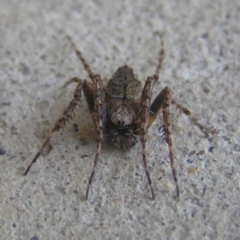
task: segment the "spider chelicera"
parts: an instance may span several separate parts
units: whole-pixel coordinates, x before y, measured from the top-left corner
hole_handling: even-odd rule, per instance
[[[159,77],[159,73],[161,69],[164,56],[164,48],[163,41],[161,41],[161,48],[157,67],[154,75],[148,77],[143,88],[141,86],[141,82],[137,80],[134,74],[133,69],[126,65],[117,69],[109,81],[106,87],[103,87],[101,76],[93,72],[80,51],[76,47],[69,36],[68,38],[78,57],[82,63],[90,78],[91,82],[76,77],[69,80],[64,86],[72,82],[77,82],[78,84],[75,90],[73,99],[67,108],[64,112],[62,117],[56,122],[55,126],[26,170],[24,174],[26,175],[32,166],[43,152],[49,143],[54,134],[65,126],[68,121],[73,118],[75,109],[79,104],[81,100],[81,95],[83,91],[91,115],[96,128],[97,135],[96,139],[97,145],[93,167],[88,183],[86,193],[86,200],[90,189],[101,150],[101,144],[105,137],[106,141],[114,148],[119,148],[128,149],[133,147],[137,143],[139,136],[142,146],[142,156],[144,167],[151,193],[152,200],[155,197],[148,168],[146,156],[146,134],[158,115],[162,112],[163,118],[163,123],[162,130],[169,149],[170,162],[175,183],[177,198],[179,195],[179,190],[176,172],[174,164],[172,144],[171,123],[169,110],[172,103],[185,114],[188,115],[193,124],[197,125],[206,136],[208,135],[203,126],[199,123],[197,119],[193,117],[190,111],[172,99],[172,94],[170,88],[166,87],[159,93],[151,104],[151,100],[153,88]],[[136,97],[140,94],[140,98]]]

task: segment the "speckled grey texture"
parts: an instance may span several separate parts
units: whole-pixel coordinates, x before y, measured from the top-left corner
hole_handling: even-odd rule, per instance
[[[240,4],[238,0],[201,1],[195,0],[177,1],[112,1],[108,0],[90,1],[28,1],[0,0],[0,7],[0,239],[125,239],[240,239],[239,180],[240,148],[240,104],[240,52]],[[62,86],[70,77],[77,76],[86,79],[87,75],[66,38],[66,34],[70,35],[95,72],[100,73],[105,82],[119,66],[127,64],[134,68],[136,74],[142,82],[155,71],[160,43],[157,32],[163,33],[166,53],[160,79],[154,91],[155,96],[164,86],[169,86],[174,92],[174,98],[193,111],[202,124],[215,129],[209,138],[203,137],[199,130],[191,124],[187,117],[172,108],[172,116],[175,160],[180,190],[180,199],[176,200],[173,178],[169,162],[167,145],[162,139],[157,130],[161,124],[161,119],[149,130],[148,163],[156,196],[155,202],[149,199],[150,195],[142,163],[140,143],[130,151],[115,151],[104,144],[93,183],[90,192],[88,202],[83,199],[94,159],[95,143],[92,123],[84,100],[78,110],[74,119],[63,132],[56,134],[45,157],[40,157],[27,176],[23,177],[24,171],[73,96],[74,83],[63,90]]]

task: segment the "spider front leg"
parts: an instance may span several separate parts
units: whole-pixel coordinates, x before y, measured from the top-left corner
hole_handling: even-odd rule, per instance
[[[154,85],[158,79],[158,76],[154,75],[153,77],[148,77],[146,82],[142,93],[141,104],[141,110],[139,116],[142,122],[141,125],[141,132],[142,130],[141,136],[142,150],[143,160],[145,171],[151,191],[152,195],[152,199],[154,199],[154,192],[152,187],[151,180],[147,167],[146,152],[146,134],[147,130],[152,124],[156,118],[161,108],[163,112],[163,118],[164,130],[165,138],[169,148],[169,153],[171,166],[175,183],[176,189],[176,194],[179,198],[179,190],[173,156],[172,142],[171,129],[171,125],[169,109],[170,105],[172,102],[171,94],[171,90],[167,87],[163,89],[150,106],[151,101],[152,91]]]
[[[102,80],[99,74],[95,74],[91,69],[82,54],[77,48],[69,36],[67,36],[67,37],[71,44],[74,49],[77,56],[81,62],[84,68],[92,81],[92,83],[86,83],[85,88],[84,86],[83,90],[88,106],[90,112],[96,127],[97,133],[97,147],[95,155],[95,158],[91,174],[88,183],[86,193],[86,200],[88,197],[88,195],[91,184],[95,173],[95,169],[98,161],[101,149],[101,142],[103,139],[103,131],[105,127],[106,112],[105,95],[104,88],[103,90]],[[71,82],[67,83],[68,84]]]
[[[162,65],[165,53],[164,48],[164,42],[162,39],[161,44],[161,48],[159,53],[159,57],[158,64],[156,68],[155,73],[153,76],[148,77],[145,83],[142,93],[140,101],[140,109],[137,122],[141,123],[139,128],[141,136],[142,152],[143,162],[146,176],[147,176],[149,186],[151,191],[152,199],[153,201],[155,197],[149,172],[148,171],[147,161],[146,154],[146,134],[149,127],[149,120],[151,121],[150,117],[149,117],[151,113],[150,109],[152,93],[153,88],[156,82],[158,81],[159,77],[159,73],[162,67]]]
[[[172,98],[172,93],[170,89],[171,88],[165,87],[159,94],[155,99],[152,104],[150,109],[150,113],[148,123],[148,129],[152,124],[156,118],[162,110],[163,114],[163,128],[165,139],[168,145],[169,149],[170,161],[176,188],[177,197],[179,197],[179,190],[174,161],[173,155],[171,129],[171,125],[170,114],[169,110],[171,104],[175,105],[178,109],[188,116],[192,123],[198,127],[203,133],[206,137],[208,136],[208,132],[204,126],[200,124],[196,118],[192,116],[192,115],[191,111],[184,107],[173,99]]]
[[[169,151],[170,162],[174,179],[176,188],[176,194],[178,198],[179,196],[179,190],[177,177],[175,167],[173,155],[173,149],[171,129],[170,111],[170,106],[172,103],[172,92],[170,88],[166,87],[159,93],[159,94],[155,99],[151,105],[149,118],[148,123],[148,128],[150,127],[158,115],[161,110],[162,110],[163,116],[163,127],[165,139],[168,145]]]
[[[83,85],[86,84],[86,80],[82,81],[81,79],[75,78],[74,78],[78,83],[78,84],[74,93],[74,97],[67,108],[64,112],[62,117],[56,122],[55,126],[52,130],[47,138],[41,148],[36,155],[26,170],[24,174],[25,175],[27,175],[28,172],[32,166],[43,152],[49,143],[51,138],[52,138],[55,133],[65,126],[69,119],[72,119],[73,114],[76,107],[79,103],[81,99],[81,93]]]
[[[140,106],[140,110],[138,116],[138,120],[141,125],[140,128],[141,137],[142,151],[143,162],[146,176],[147,176],[148,182],[148,183],[150,187],[152,197],[152,201],[155,198],[151,180],[148,170],[146,155],[146,135],[148,127],[148,123],[150,110],[152,91],[154,85],[158,79],[158,75],[155,75],[151,77],[148,77],[145,83],[145,85],[142,92]]]
[[[89,178],[89,179],[86,192],[86,200],[88,197],[88,195],[91,184],[95,173],[95,169],[98,161],[101,149],[101,142],[103,139],[103,131],[105,127],[106,112],[105,95],[102,84],[102,81],[100,75],[96,75],[92,74],[92,80],[93,82],[91,86],[90,84],[88,90],[84,91],[85,96],[87,100],[90,112],[94,113],[93,114],[93,119],[96,127],[97,133],[97,137],[96,139],[97,143],[97,147],[95,155],[95,158],[91,174]]]

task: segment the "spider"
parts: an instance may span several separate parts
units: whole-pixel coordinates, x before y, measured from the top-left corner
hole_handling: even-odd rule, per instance
[[[151,99],[154,86],[159,78],[159,73],[161,69],[165,53],[163,39],[161,42],[161,46],[158,63],[154,75],[148,77],[143,88],[141,86],[141,82],[137,80],[134,74],[133,69],[126,65],[119,68],[108,82],[107,86],[103,87],[101,76],[93,72],[80,51],[79,51],[69,36],[67,37],[92,82],[75,77],[69,80],[64,86],[66,86],[72,82],[78,83],[74,93],[73,98],[69,105],[64,112],[62,116],[56,123],[54,127],[38,152],[24,173],[26,176],[30,169],[44,151],[54,134],[65,126],[68,121],[73,118],[75,109],[79,104],[81,100],[81,95],[83,91],[90,112],[95,126],[97,135],[96,140],[97,144],[94,163],[89,179],[85,197],[88,198],[89,191],[98,161],[101,150],[101,145],[104,137],[109,145],[115,148],[129,149],[137,144],[139,136],[142,147],[142,156],[145,172],[151,192],[151,198],[154,199],[155,195],[153,190],[152,183],[148,169],[146,154],[146,134],[158,115],[162,112],[163,118],[163,126],[161,127],[165,139],[168,145],[170,162],[176,190],[176,196],[179,197],[179,187],[174,162],[170,115],[170,105],[173,104],[185,114],[188,115],[193,124],[197,125],[206,136],[208,135],[203,126],[194,118],[189,110],[178,103],[172,97],[172,92],[169,87],[165,87],[157,96],[151,104]],[[141,93],[140,99],[136,97]]]

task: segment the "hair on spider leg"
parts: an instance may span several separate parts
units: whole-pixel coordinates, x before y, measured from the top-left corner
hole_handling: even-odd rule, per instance
[[[158,128],[158,132],[161,133],[165,131],[164,126],[163,124],[162,126],[161,126]]]

